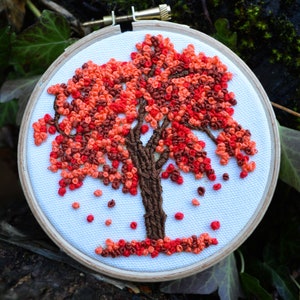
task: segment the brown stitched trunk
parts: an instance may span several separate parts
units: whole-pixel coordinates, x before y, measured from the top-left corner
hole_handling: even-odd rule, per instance
[[[148,145],[144,146],[140,140],[138,135],[132,131],[126,139],[127,143],[127,147],[131,158],[138,171],[139,181],[143,203],[145,210],[145,215],[144,215],[147,237],[151,239],[161,239],[165,237],[165,227],[166,215],[162,207],[162,190],[160,174],[161,168],[155,159],[153,148]],[[167,152],[161,156],[161,161],[162,165],[167,160],[168,154]]]
[[[154,155],[145,149],[144,148],[145,155],[149,155],[149,165],[141,163],[138,169],[139,181],[139,185],[141,189],[141,194],[145,211],[144,215],[147,237],[151,239],[160,239],[164,238],[165,234],[165,227],[166,215],[162,207],[163,200],[162,197],[162,190],[161,183],[160,172],[156,170],[155,166]]]

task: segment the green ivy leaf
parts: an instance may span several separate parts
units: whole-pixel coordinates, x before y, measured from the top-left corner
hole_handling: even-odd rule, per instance
[[[47,68],[64,50],[67,47],[75,41],[74,39],[70,37],[71,33],[70,27],[65,18],[53,12],[44,10],[38,22],[27,29],[17,36],[15,36],[12,45],[12,56],[11,63],[15,66],[16,70],[22,73],[39,74],[45,71]]]
[[[27,78],[23,78],[8,80],[4,82],[0,90],[0,103],[4,103],[9,101],[13,99],[21,99],[21,101],[26,101],[29,97],[34,87],[38,80],[39,80],[40,76],[34,76]]]
[[[284,182],[288,184],[300,192],[300,151],[299,153],[300,145],[300,131],[281,126],[279,126],[280,133],[281,147],[281,156],[280,179]]]
[[[237,299],[242,296],[241,288],[239,282],[239,278],[236,266],[235,258],[233,253],[215,265],[208,269],[194,275],[188,277],[162,284],[161,287],[161,291],[165,293],[169,293],[196,294],[210,294],[217,290],[218,290],[218,294],[221,300],[228,299]]]
[[[3,27],[5,28],[0,28],[0,67],[2,67],[4,65],[8,66],[8,60],[10,49],[10,38],[9,27]]]
[[[220,18],[216,20],[214,25],[215,25],[216,32],[213,36],[213,37],[226,45],[230,48],[232,49],[236,49],[237,41],[237,33],[235,32],[231,32],[229,28],[229,21],[225,18]]]
[[[288,266],[290,264],[285,260],[280,260],[280,255],[278,255],[281,251],[279,247],[278,242],[276,245],[267,243],[263,250],[263,262],[259,262],[260,266],[259,267],[263,275],[276,289],[280,296],[284,299],[297,299],[297,289],[291,279],[290,274],[291,271]],[[285,243],[287,243],[286,239],[288,238],[285,232],[279,232],[280,239],[285,239]],[[297,243],[297,236],[295,236],[295,243]],[[281,244],[284,241],[280,241]]]
[[[4,28],[0,28],[0,81],[1,83],[3,79],[6,72],[5,71],[9,64],[9,60],[11,44],[11,37],[8,26]]]
[[[259,280],[256,278],[244,272],[242,272],[241,274],[240,272],[240,277],[244,292],[245,292],[249,299],[254,297],[252,296],[254,296],[258,299],[265,300],[272,300],[272,295],[267,292],[260,284]]]
[[[23,78],[8,80],[4,82],[0,90],[0,103],[5,103],[10,101],[14,99],[18,99],[18,105],[19,109],[15,120],[16,125],[20,125],[27,103],[32,92],[36,84],[40,77],[41,76],[37,75],[26,78]]]
[[[16,122],[16,118],[18,111],[18,103],[17,99],[14,99],[14,100],[4,103],[0,103],[0,128],[1,128],[5,125],[11,124],[15,124]]]
[[[270,276],[273,286],[275,286],[277,291],[282,298],[282,299],[295,300],[297,299],[296,292],[294,293],[283,276],[282,276],[274,269],[268,264],[266,263],[262,263],[262,267],[265,269],[266,273]]]

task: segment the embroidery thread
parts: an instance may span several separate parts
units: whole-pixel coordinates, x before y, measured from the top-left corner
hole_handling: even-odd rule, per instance
[[[180,185],[184,184],[182,173],[193,173],[197,180],[205,176],[211,181],[216,181],[215,171],[205,149],[205,143],[195,135],[194,131],[202,131],[216,144],[216,153],[220,158],[220,164],[226,165],[230,159],[235,159],[241,171],[240,178],[244,178],[255,169],[255,162],[249,160],[257,151],[249,130],[242,127],[233,117],[236,101],[234,93],[227,89],[232,75],[217,56],[209,57],[202,53],[196,54],[193,45],[189,45],[179,54],[169,39],[161,35],[153,36],[147,34],[143,42],[136,44],[136,52],[130,53],[131,61],[123,62],[111,58],[106,64],[98,65],[90,60],[74,71],[74,76],[65,83],[54,85],[48,88],[48,93],[55,96],[54,105],[54,116],[47,114],[33,124],[35,145],[39,146],[46,140],[48,134],[57,135],[52,143],[49,171],[59,172],[62,178],[59,182],[58,194],[63,197],[68,190],[75,190],[82,186],[85,178],[89,176],[101,181],[116,190],[122,188],[122,193],[129,193],[133,196],[140,192],[145,210],[144,215],[147,239],[140,243],[131,241],[125,250],[115,251],[124,247],[112,242],[104,249],[98,247],[95,252],[104,256],[128,256],[132,254],[143,255],[147,252],[154,258],[161,252],[169,254],[182,251],[198,253],[210,244],[217,244],[216,239],[201,235],[195,238],[198,242],[193,247],[183,239],[170,240],[171,247],[165,245],[165,222],[167,216],[162,207],[163,202],[161,180],[170,180]],[[143,144],[140,137],[152,129],[152,134],[147,143]],[[144,245],[145,241],[156,241],[153,252]],[[200,196],[205,196],[205,187],[198,187],[197,191]],[[217,190],[221,188],[221,183],[215,183],[212,189]],[[103,193],[98,189],[93,194],[98,197]],[[163,169],[169,158],[174,162]],[[111,200],[107,207],[114,207],[115,201]],[[192,204],[197,207],[199,203],[194,199]],[[228,181],[229,175],[224,174],[223,179]],[[214,131],[218,132],[216,137]]]

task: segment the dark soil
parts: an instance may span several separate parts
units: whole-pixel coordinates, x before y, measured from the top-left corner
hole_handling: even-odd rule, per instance
[[[99,281],[91,275],[80,271],[65,263],[45,258],[45,257],[6,243],[0,242],[0,267],[2,270],[0,285],[0,293],[3,299],[104,299],[132,299],[133,293],[126,290],[121,290],[110,284]]]
[[[97,299],[101,300],[132,299],[146,299],[169,300],[194,299],[192,295],[172,295],[164,294],[159,291],[159,283],[128,283],[114,279],[108,278],[87,269],[62,252],[47,236],[43,231],[32,214],[25,199],[20,186],[15,161],[16,157],[10,150],[0,149],[0,176],[2,183],[0,193],[0,299],[7,300],[24,299]]]

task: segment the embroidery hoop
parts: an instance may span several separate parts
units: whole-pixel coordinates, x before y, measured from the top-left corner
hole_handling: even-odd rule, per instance
[[[38,82],[27,105],[21,126],[18,153],[18,163],[21,183],[28,203],[37,221],[50,238],[66,253],[82,264],[89,268],[106,275],[126,280],[150,282],[171,280],[191,275],[201,271],[217,263],[231,253],[245,241],[257,226],[268,208],[274,192],[278,176],[280,163],[280,140],[275,117],[266,93],[256,77],[241,59],[223,44],[208,36],[187,26],[161,21],[140,21],[132,24],[133,31],[121,33],[119,25],[108,27],[92,33],[72,45],[51,65]],[[168,236],[176,239],[178,230],[181,237],[208,232],[219,239],[218,246],[212,246],[197,255],[186,253],[182,253],[169,256],[161,255],[154,259],[150,257],[102,258],[93,253],[95,246],[114,235],[113,240],[118,240],[118,234],[108,230],[104,224],[105,218],[96,226],[94,221],[92,233],[87,230],[85,217],[90,211],[99,211],[99,202],[102,206],[108,201],[102,200],[89,200],[89,207],[79,213],[72,210],[70,203],[75,200],[84,201],[82,197],[91,198],[92,192],[97,188],[103,189],[103,183],[96,186],[89,182],[69,198],[57,195],[57,180],[60,174],[54,174],[47,170],[49,153],[52,144],[48,141],[39,147],[34,146],[33,139],[32,123],[49,111],[53,101],[53,96],[46,95],[46,90],[51,84],[65,82],[73,75],[75,69],[89,59],[99,63],[104,63],[110,58],[128,61],[136,43],[142,41],[145,33],[161,34],[165,37],[170,36],[171,41],[175,44],[175,49],[179,52],[190,43],[194,44],[197,53],[201,51],[210,56],[217,55],[234,75],[228,89],[235,93],[238,103],[233,117],[245,127],[250,129],[259,152],[253,159],[257,164],[257,169],[243,181],[238,177],[239,171],[232,161],[227,168],[218,166],[217,161],[214,166],[218,175],[229,170],[230,179],[220,191],[212,191],[212,184],[207,181],[191,182],[185,188],[173,193],[174,187],[171,183],[164,183],[164,209],[168,215],[166,227]],[[195,189],[200,185],[206,185],[210,190],[201,202],[200,209],[196,215],[192,208],[187,212],[191,215],[190,222],[181,223],[172,219],[172,214],[181,209],[188,209],[181,203],[191,201],[191,194],[189,186]],[[128,206],[132,211],[132,220],[138,220],[139,231],[130,232],[128,239],[144,239],[142,206],[133,203],[142,201],[131,196],[132,199],[118,199],[117,203],[125,206],[115,215],[120,216],[127,215]],[[209,227],[209,220],[221,220],[221,229],[214,233]],[[120,230],[122,237],[130,231],[129,227]],[[200,226],[201,232],[192,232],[195,226]],[[171,202],[178,195],[184,199]],[[99,235],[99,241],[93,241],[95,234]],[[184,234],[189,228],[193,228],[190,234]],[[212,156],[212,146],[207,145]],[[123,196],[119,189],[119,197]],[[190,220],[187,215],[184,220]]]

